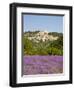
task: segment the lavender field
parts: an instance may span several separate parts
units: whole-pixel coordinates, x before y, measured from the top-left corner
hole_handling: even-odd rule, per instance
[[[48,55],[44,56],[34,55],[33,56],[29,55],[25,55],[23,58],[23,75],[33,75],[37,74],[35,75],[40,74],[56,74],[63,73],[63,56],[56,56],[50,55],[52,56]]]

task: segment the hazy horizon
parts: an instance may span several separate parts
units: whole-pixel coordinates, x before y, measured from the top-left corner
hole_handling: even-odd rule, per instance
[[[36,32],[39,30],[35,31],[24,31],[24,33],[27,32]],[[62,33],[63,35],[63,32],[47,32],[50,33]],[[38,31],[40,32],[44,32],[45,31]]]

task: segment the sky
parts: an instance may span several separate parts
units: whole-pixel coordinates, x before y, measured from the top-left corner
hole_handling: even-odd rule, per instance
[[[27,14],[23,14],[23,30],[24,32],[27,31],[25,32],[30,31],[36,31],[37,30],[42,31],[55,32],[63,33],[63,16],[49,15],[33,15]]]

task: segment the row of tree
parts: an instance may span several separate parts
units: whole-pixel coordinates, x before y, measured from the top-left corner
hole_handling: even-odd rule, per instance
[[[58,39],[54,41],[50,41],[42,42],[41,41],[38,43],[35,42],[30,40],[26,37],[23,37],[23,41],[24,53],[26,55],[63,55],[63,35],[60,35]]]

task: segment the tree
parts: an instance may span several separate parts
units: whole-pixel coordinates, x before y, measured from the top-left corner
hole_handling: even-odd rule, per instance
[[[32,47],[33,47],[32,43],[28,38],[24,38],[24,53],[27,54],[31,54]]]

